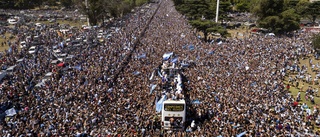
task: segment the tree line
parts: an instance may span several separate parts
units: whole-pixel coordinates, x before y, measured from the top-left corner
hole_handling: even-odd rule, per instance
[[[257,19],[257,25],[278,34],[284,34],[288,32],[291,32],[300,28],[300,21],[302,17],[309,20],[314,24],[320,13],[320,2],[309,2],[309,0],[220,0],[219,9],[219,21],[229,21],[233,19],[227,15],[231,13],[240,12],[245,12],[252,13]],[[88,0],[88,9],[84,0],[0,0],[0,8],[21,9],[30,9],[39,7],[40,8],[45,5],[52,6],[60,6],[65,7],[68,9],[76,8],[89,17],[91,25],[95,25],[104,21],[104,19],[112,17],[120,17],[128,13],[137,6],[153,1],[151,0]],[[220,24],[223,22],[215,23],[214,21],[216,9],[216,4],[217,0],[173,0],[174,3],[177,10],[188,18],[191,25],[201,31],[206,35],[212,32],[216,32],[226,36],[227,33],[226,28]]]

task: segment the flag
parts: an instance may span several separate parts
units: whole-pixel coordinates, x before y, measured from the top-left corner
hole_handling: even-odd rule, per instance
[[[163,77],[160,71],[158,69],[158,75],[161,77]]]
[[[81,71],[82,69],[81,65],[76,65],[78,66],[74,66],[73,68],[78,70]]]
[[[138,59],[145,58],[146,58],[146,53],[144,53],[142,54],[137,57]]]
[[[9,109],[5,111],[7,117],[8,116],[13,116],[17,114],[15,109],[14,108],[10,108],[12,109]]]
[[[171,60],[172,63],[176,63],[178,61],[178,57],[176,57],[172,59]]]
[[[184,67],[188,67],[190,65],[187,63],[181,63],[181,66]]]
[[[12,51],[12,47],[10,46],[8,50],[9,53],[13,52]]]
[[[168,60],[173,54],[173,52],[169,52],[171,53],[165,53],[163,56],[163,60]]]
[[[150,80],[152,80],[154,75],[155,71],[153,71],[149,79]]]
[[[207,53],[211,55],[214,54],[214,51],[210,51],[211,52]]]
[[[141,73],[138,71],[133,72],[134,75],[139,75]]]
[[[245,135],[247,131],[246,131],[244,132],[243,132],[237,135],[237,137],[241,137]]]
[[[161,112],[163,104],[163,103],[166,99],[166,95],[164,95],[156,104],[156,110],[157,112]]]
[[[189,50],[191,51],[195,49],[195,48],[191,43],[189,46]]]
[[[152,94],[154,89],[156,88],[157,84],[151,84],[150,87],[151,87],[150,92],[150,94]]]
[[[192,104],[201,104],[201,102],[197,99],[195,100],[194,101],[193,99]]]

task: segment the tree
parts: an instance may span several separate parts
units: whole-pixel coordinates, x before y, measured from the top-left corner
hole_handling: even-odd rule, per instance
[[[314,36],[312,40],[312,44],[315,50],[318,51],[319,51],[320,47],[320,33],[318,33],[318,34]]]
[[[195,0],[193,1],[187,0],[182,3],[181,4],[181,1],[174,0],[179,3],[175,3],[177,11],[178,11],[182,14],[186,15],[189,19],[196,20],[201,19],[202,17],[202,16],[207,19],[212,19],[214,15],[214,14],[213,10],[210,10],[210,4],[203,0]]]
[[[316,1],[311,3],[310,3],[307,8],[306,8],[304,13],[306,14],[304,15],[308,15],[306,16],[310,18],[308,19],[312,19],[311,20],[314,24],[317,18],[320,14],[320,1]]]
[[[208,33],[212,32],[216,32],[222,34],[220,35],[225,36],[227,33],[226,29],[225,29],[217,23],[214,22],[209,20],[193,20],[189,22],[191,23],[190,24],[199,31],[202,32],[203,32],[204,36],[204,41],[208,42],[207,41],[207,39]]]
[[[300,27],[299,22],[300,24],[300,16],[297,14],[296,14],[294,9],[289,9],[281,13],[281,20],[282,30],[286,32],[290,32],[296,30],[298,30]]]
[[[297,10],[294,9],[287,5],[293,5],[289,2],[284,0],[260,0],[258,4],[254,9],[253,12],[258,18],[258,22],[259,26],[270,30],[275,33],[283,33],[290,32],[296,30],[300,28],[299,24],[300,22],[300,17],[297,13]]]
[[[99,21],[103,20],[103,15],[105,14],[105,10],[103,9],[105,9],[104,5],[103,0],[88,0],[88,9],[85,3],[81,3],[81,8],[82,12],[86,14],[89,19],[90,23],[90,25],[97,25]]]
[[[249,11],[250,10],[249,3],[247,2],[239,2],[241,3],[237,3],[236,6],[236,10],[242,12]]]
[[[60,0],[61,5],[67,8],[69,8],[74,4],[72,0]]]

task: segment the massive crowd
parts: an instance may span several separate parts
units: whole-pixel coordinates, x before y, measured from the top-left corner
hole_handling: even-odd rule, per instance
[[[116,136],[127,136],[131,135],[142,136],[153,136],[160,135],[159,124],[159,118],[155,110],[155,103],[161,94],[162,79],[158,77],[151,77],[154,71],[162,62],[162,55],[169,52],[173,52],[179,56],[178,62],[187,62],[196,64],[182,71],[183,75],[187,77],[186,89],[187,101],[189,102],[187,119],[198,121],[198,128],[192,131],[165,133],[170,136],[235,136],[241,133],[251,136],[264,136],[315,135],[313,122],[318,118],[318,109],[310,113],[305,105],[300,107],[294,104],[295,100],[286,89],[283,80],[290,69],[300,57],[306,57],[314,53],[309,42],[311,34],[298,31],[293,37],[268,37],[252,35],[242,39],[228,38],[225,42],[212,44],[204,43],[195,35],[196,31],[189,25],[187,19],[176,11],[172,1],[164,0],[159,3],[150,4],[150,8],[140,10],[115,23],[124,24],[113,29],[112,37],[95,47],[89,46],[93,43],[83,43],[80,50],[68,51],[76,57],[66,64],[71,67],[67,69],[51,64],[53,57],[52,49],[56,46],[62,50],[69,48],[61,43],[65,40],[55,31],[44,25],[33,33],[38,35],[38,52],[31,56],[26,50],[16,50],[19,42],[26,38],[26,34],[30,34],[29,29],[19,29],[17,36],[17,42],[11,44],[12,51],[7,51],[1,54],[2,66],[12,66],[19,58],[25,58],[17,66],[15,70],[2,79],[0,92],[1,96],[0,101],[0,136]],[[66,36],[73,40],[80,38],[94,41],[97,30],[85,31],[76,29]],[[49,72],[54,72],[53,76],[42,87],[33,86],[41,81],[41,77]],[[7,117],[5,111],[14,108],[16,114]],[[157,84],[153,93],[149,92],[152,84]],[[198,100],[202,103],[196,105],[189,103],[193,100]],[[37,39],[32,37],[30,43]]]

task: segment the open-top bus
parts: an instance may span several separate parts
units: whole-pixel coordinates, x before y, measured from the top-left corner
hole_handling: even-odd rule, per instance
[[[186,102],[184,96],[183,80],[182,79],[183,76],[181,72],[180,65],[176,63],[178,62],[177,59],[173,53],[169,53],[164,55],[165,58],[160,67],[159,65],[159,74],[162,79],[162,93],[163,95],[161,113],[161,125],[163,130],[180,131],[185,129],[186,113]]]

